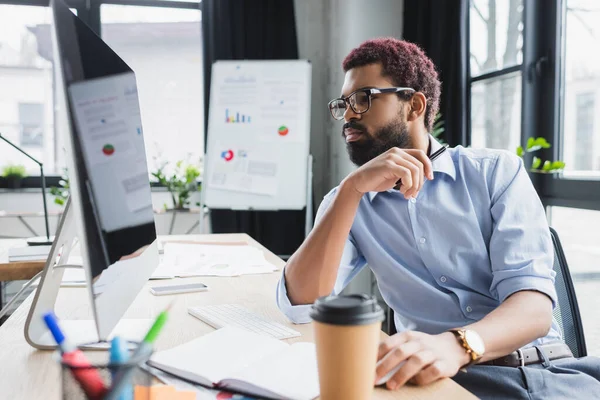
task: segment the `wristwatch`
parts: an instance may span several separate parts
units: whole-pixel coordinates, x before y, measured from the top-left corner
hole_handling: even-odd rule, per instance
[[[450,332],[452,332],[469,355],[471,359],[470,362],[463,366],[463,368],[468,366],[478,361],[482,357],[485,352],[485,347],[484,343],[482,339],[478,333],[472,330],[462,329],[458,328],[456,329],[451,329]]]

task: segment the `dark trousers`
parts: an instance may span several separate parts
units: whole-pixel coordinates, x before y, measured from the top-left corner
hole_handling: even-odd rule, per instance
[[[600,399],[600,358],[590,356],[581,358],[565,358],[517,368],[500,366],[474,365],[468,368],[466,372],[459,372],[453,379],[459,384],[482,400],[490,399],[565,400],[583,400]]]

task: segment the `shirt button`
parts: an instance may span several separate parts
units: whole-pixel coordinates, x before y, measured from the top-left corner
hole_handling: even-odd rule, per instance
[[[421,237],[419,240],[420,243],[422,244],[426,243],[426,239],[425,237]]]
[[[447,278],[444,276],[441,276],[440,280],[443,284],[444,283],[447,281]]]
[[[466,310],[468,313],[472,312],[472,309],[469,305],[468,307],[467,305]]]
[[[412,203],[416,203],[416,199],[415,198],[411,198],[410,200]]]

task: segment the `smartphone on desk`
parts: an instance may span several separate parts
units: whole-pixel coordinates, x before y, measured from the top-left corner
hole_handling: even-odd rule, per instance
[[[174,294],[195,292],[206,291],[208,290],[208,286],[204,284],[200,283],[192,283],[188,284],[171,285],[159,286],[155,286],[150,288],[150,292],[154,295],[158,296],[163,295]]]

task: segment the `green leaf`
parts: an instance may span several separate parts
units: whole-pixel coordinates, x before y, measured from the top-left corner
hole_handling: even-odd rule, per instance
[[[551,170],[551,167],[552,163],[548,160],[546,160],[543,165],[542,167],[542,171],[546,171],[547,172]]]
[[[552,162],[551,166],[551,170],[553,171],[562,170],[566,165],[564,162],[559,160],[560,161],[556,161]]]
[[[527,142],[526,148],[528,152],[529,152],[532,147],[534,146],[535,140],[533,137],[530,137]]]
[[[519,157],[523,157],[524,151],[523,152],[523,148],[522,146],[518,146],[516,152]]]
[[[539,150],[543,148],[550,148],[551,146],[544,137],[540,137],[536,138],[529,138],[527,144],[527,152],[533,152]]]
[[[534,170],[539,168],[541,164],[541,159],[537,157],[534,156],[532,163],[532,164],[531,168],[534,169]]]
[[[542,147],[543,148],[550,148],[551,146],[549,142],[543,137],[539,137],[535,139],[535,144]]]

